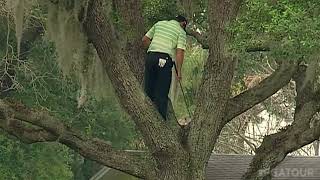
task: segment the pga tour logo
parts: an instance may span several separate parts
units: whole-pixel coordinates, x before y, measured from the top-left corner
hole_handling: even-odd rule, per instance
[[[311,168],[278,168],[271,170],[271,176],[271,177],[276,178],[289,178],[310,177],[319,177],[319,173],[320,171],[319,169]],[[270,170],[268,169],[262,169],[258,171],[259,176],[263,177],[269,174],[270,172]]]
[[[278,168],[271,171],[272,178],[273,177],[315,177],[315,169],[313,168]]]

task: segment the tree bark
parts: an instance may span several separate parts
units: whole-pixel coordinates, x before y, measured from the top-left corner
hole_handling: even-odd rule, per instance
[[[268,98],[274,94],[289,83],[290,81],[297,72],[298,68],[298,61],[282,61],[277,70],[264,80],[256,86],[230,99],[228,103],[228,109],[227,114],[224,119],[225,123],[229,122],[234,118],[243,113],[254,106]]]
[[[206,164],[223,127],[223,118],[225,114],[228,100],[230,96],[230,89],[233,76],[235,61],[234,57],[230,56],[225,52],[226,44],[229,39],[229,35],[226,31],[226,25],[234,19],[242,2],[238,0],[234,1],[227,1],[215,0],[213,1],[209,1],[208,10],[209,8],[209,22],[210,26],[209,33],[210,33],[209,50],[210,54],[204,68],[204,72],[197,99],[197,105],[193,119],[190,126],[189,143],[192,163],[191,165],[194,170],[193,179],[204,179]]]
[[[65,125],[59,120],[51,116],[47,112],[39,111],[35,111],[25,107],[24,105],[17,103],[11,103],[0,100],[0,128],[13,135],[27,143],[46,142],[58,142],[65,145],[74,150],[84,157],[100,163],[101,164],[127,173],[140,178],[151,179],[156,176],[156,170],[154,161],[148,152],[141,153],[137,153],[118,150],[113,149],[108,142],[94,138],[87,138],[72,128]]]
[[[178,142],[177,137],[173,135],[172,131],[164,122],[162,118],[155,108],[149,108],[154,107],[150,99],[146,97],[138,81],[137,81],[121,53],[121,49],[115,38],[115,31],[109,19],[106,19],[101,12],[102,1],[94,0],[89,3],[87,19],[85,23],[85,28],[90,42],[92,42],[97,51],[99,56],[114,87],[117,95],[123,107],[133,119],[138,127],[148,146],[152,152],[165,151],[173,151],[178,152],[180,148]]]
[[[143,47],[142,42],[142,38],[145,32],[144,25],[144,21],[142,15],[142,2],[134,0],[112,0],[115,6],[117,11],[121,17],[122,22],[125,26],[125,36],[123,40],[124,48],[123,53],[128,64],[131,70],[139,82],[142,85],[144,70],[144,63],[146,50]]]
[[[174,132],[164,121],[153,105],[149,98],[144,94],[139,83],[135,78],[123,56],[121,54],[121,49],[115,37],[115,31],[112,24],[109,19],[106,19],[101,12],[102,1],[98,0],[94,0],[89,3],[87,19],[85,23],[85,29],[89,39],[94,45],[115,89],[119,99],[124,108],[132,118],[140,131],[148,148],[156,162],[156,177],[163,179],[174,179],[182,177],[186,178],[185,173],[188,166],[188,155],[180,143],[178,138]]]
[[[312,81],[308,84],[304,85],[306,67],[300,65],[298,70],[294,78],[296,85],[297,96],[296,97],[296,105],[294,117],[294,122],[289,126],[283,129],[279,132],[265,137],[260,147],[256,150],[256,154],[253,159],[250,165],[250,169],[248,171],[242,178],[246,180],[267,179],[271,179],[271,171],[285,158],[287,154],[296,150],[306,145],[311,143],[319,138],[320,134],[320,125],[319,120],[314,122],[314,126],[311,126],[311,121],[315,114],[320,111],[320,99],[319,92],[314,92],[314,84]]]

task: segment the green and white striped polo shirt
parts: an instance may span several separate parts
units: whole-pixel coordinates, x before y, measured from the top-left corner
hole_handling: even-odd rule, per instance
[[[145,35],[151,39],[152,39],[151,43],[149,47],[148,52],[160,52],[169,54],[172,59],[175,59],[176,54],[176,50],[177,48],[185,50],[186,48],[186,33],[180,25],[179,21],[173,20],[169,20],[171,21],[160,21],[155,24]]]

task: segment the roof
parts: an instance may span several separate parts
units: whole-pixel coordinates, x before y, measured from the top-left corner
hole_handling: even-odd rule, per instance
[[[272,180],[320,180],[320,156],[287,156],[272,172]],[[211,155],[208,165],[207,169],[206,180],[241,180],[241,178],[247,170],[251,161],[253,157],[252,155],[241,155],[219,154]],[[109,169],[100,180],[106,180],[110,179],[115,180],[135,180],[136,178],[131,177],[123,173],[113,170],[109,171]]]

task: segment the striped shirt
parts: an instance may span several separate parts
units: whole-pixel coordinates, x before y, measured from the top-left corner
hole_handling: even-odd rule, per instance
[[[169,54],[172,59],[175,59],[176,54],[176,50],[177,48],[185,50],[186,48],[186,33],[181,26],[179,22],[175,20],[170,20],[172,21],[160,21],[155,24],[146,34],[146,36],[152,40],[148,50],[148,52],[158,52],[165,53]]]

